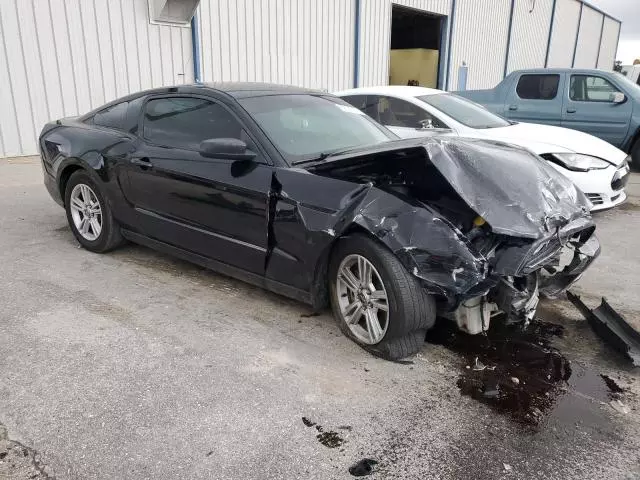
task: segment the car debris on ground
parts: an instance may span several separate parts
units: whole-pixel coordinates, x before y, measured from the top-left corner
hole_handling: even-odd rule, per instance
[[[610,305],[603,296],[600,306],[594,309],[590,309],[584,304],[579,296],[568,291],[567,295],[570,301],[574,304],[587,320],[595,332],[615,349],[624,354],[632,361],[635,366],[640,366],[640,334],[615,310]]]

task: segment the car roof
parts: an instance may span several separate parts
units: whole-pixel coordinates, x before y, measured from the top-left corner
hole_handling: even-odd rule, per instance
[[[611,73],[613,72],[601,69],[575,68],[533,68],[529,69],[516,70],[509,75],[526,73],[529,74],[556,74],[560,73],[587,74],[594,74]]]
[[[447,93],[441,90],[431,88],[412,86],[393,86],[380,86],[357,88],[333,93],[338,96],[359,95],[385,95],[403,97],[415,97]]]

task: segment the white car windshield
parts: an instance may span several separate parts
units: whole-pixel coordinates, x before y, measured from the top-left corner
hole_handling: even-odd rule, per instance
[[[334,152],[351,148],[376,144],[397,139],[394,134],[375,122],[365,114],[340,98],[326,96],[305,94],[255,96],[238,101],[251,115],[289,163],[296,163],[330,154]]]
[[[468,100],[453,94],[445,93],[447,94],[438,94],[415,97],[428,104],[462,124],[468,127],[476,129],[483,129],[505,127],[511,125],[512,123],[477,104]]]

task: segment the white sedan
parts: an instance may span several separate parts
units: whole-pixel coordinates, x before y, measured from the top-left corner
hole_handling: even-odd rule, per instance
[[[593,205],[592,211],[615,207],[626,200],[624,188],[628,179],[629,167],[626,153],[598,138],[578,131],[545,125],[512,122],[494,114],[478,104],[453,94],[434,89],[406,86],[384,86],[347,90],[336,94],[403,138],[431,135],[452,135],[501,141],[523,147],[544,158],[556,169],[574,182],[587,196]]]

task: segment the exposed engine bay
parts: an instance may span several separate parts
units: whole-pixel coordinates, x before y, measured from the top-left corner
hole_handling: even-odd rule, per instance
[[[576,281],[600,251],[594,224],[588,212],[588,200],[570,181],[556,173],[534,154],[502,144],[468,140],[452,142],[432,139],[429,143],[401,149],[382,149],[378,152],[335,159],[310,169],[317,174],[368,185],[352,201],[358,206],[352,207],[353,221],[365,227],[391,248],[406,266],[439,301],[439,314],[450,318],[464,331],[475,335],[489,328],[491,316],[504,312],[507,322],[529,322],[534,318],[540,294],[554,298]]]

